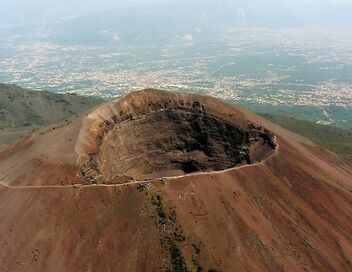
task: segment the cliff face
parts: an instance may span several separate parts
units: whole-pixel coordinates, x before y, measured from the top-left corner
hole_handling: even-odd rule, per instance
[[[352,245],[352,169],[337,158],[306,140],[272,124],[257,116],[209,97],[152,90],[144,90],[126,96],[107,104],[88,114],[36,132],[13,147],[0,153],[0,244],[0,270],[49,271],[184,271],[351,271]]]

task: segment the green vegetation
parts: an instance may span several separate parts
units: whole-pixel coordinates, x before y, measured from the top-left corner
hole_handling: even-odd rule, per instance
[[[153,208],[153,213],[152,217],[155,225],[158,230],[160,237],[159,237],[162,254],[167,259],[169,259],[170,264],[165,266],[161,268],[171,272],[186,272],[188,271],[183,254],[179,248],[185,240],[185,236],[184,236],[181,228],[177,222],[176,213],[173,209],[168,209],[164,203],[163,197],[159,194],[151,196],[151,201]]]
[[[352,128],[352,108],[339,107],[335,106],[327,106],[323,108],[328,114],[330,118],[327,118],[323,111],[320,107],[312,105],[281,105],[261,104],[243,101],[234,102],[241,107],[261,115],[263,114],[279,116],[294,117],[294,119],[305,120],[314,123],[318,121],[327,121],[331,122],[330,117],[333,121],[332,126],[341,128],[348,129]]]
[[[301,135],[309,139],[319,145],[335,153],[341,157],[351,162],[352,162],[352,129],[343,129],[335,127],[317,124],[307,121],[298,120],[291,117],[283,116],[275,116],[267,114],[259,114],[262,116],[272,122],[284,128],[293,132]]]
[[[171,243],[170,248],[171,262],[173,269],[172,271],[180,271],[178,272],[184,271],[188,271],[182,253],[179,249],[175,243]]]
[[[199,257],[201,252],[200,248],[195,244],[192,244],[193,250],[194,250],[194,254],[192,256],[192,262],[194,266],[195,267],[197,272],[201,272],[205,270],[204,269],[200,264],[199,261]]]

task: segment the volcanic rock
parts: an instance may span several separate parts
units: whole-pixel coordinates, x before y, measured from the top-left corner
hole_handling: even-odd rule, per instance
[[[333,154],[320,148],[308,140],[272,124],[256,115],[211,97],[185,93],[175,93],[150,89],[128,94],[84,115],[40,130],[0,153],[0,271],[352,271],[352,168]]]

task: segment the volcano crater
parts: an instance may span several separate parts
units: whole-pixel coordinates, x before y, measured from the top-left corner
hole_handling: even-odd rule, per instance
[[[248,164],[256,163],[270,156],[275,150],[274,136],[268,131],[247,122],[226,104],[216,99],[192,94],[173,95],[173,93],[165,92],[166,94],[153,99],[148,96],[137,99],[133,95],[122,98],[117,103],[112,114],[99,124],[95,151],[90,153],[88,160],[82,167],[82,173],[87,182],[107,183],[123,183],[135,180],[143,180],[184,175],[196,172],[205,172],[218,171]]]

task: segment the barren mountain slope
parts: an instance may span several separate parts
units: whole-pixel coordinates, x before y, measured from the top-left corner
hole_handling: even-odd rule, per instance
[[[104,101],[100,99],[84,97],[73,94],[60,94],[44,91],[34,91],[22,88],[16,85],[4,84],[0,84],[0,150],[9,145],[14,143],[33,130],[46,125],[66,119],[91,109],[96,106]]]
[[[15,85],[4,84],[0,84],[0,128],[10,128],[37,125],[43,125],[70,117],[85,111],[102,102],[102,100],[79,96],[72,94],[60,94],[44,91],[33,91],[25,89]]]
[[[144,90],[133,93],[107,104],[85,116],[71,119],[56,126],[39,130],[13,147],[0,153],[0,245],[0,271],[144,271],[257,271],[352,271],[352,169],[333,155],[319,148],[307,140],[274,125],[255,115],[212,98],[191,94],[173,93],[155,90]]]

